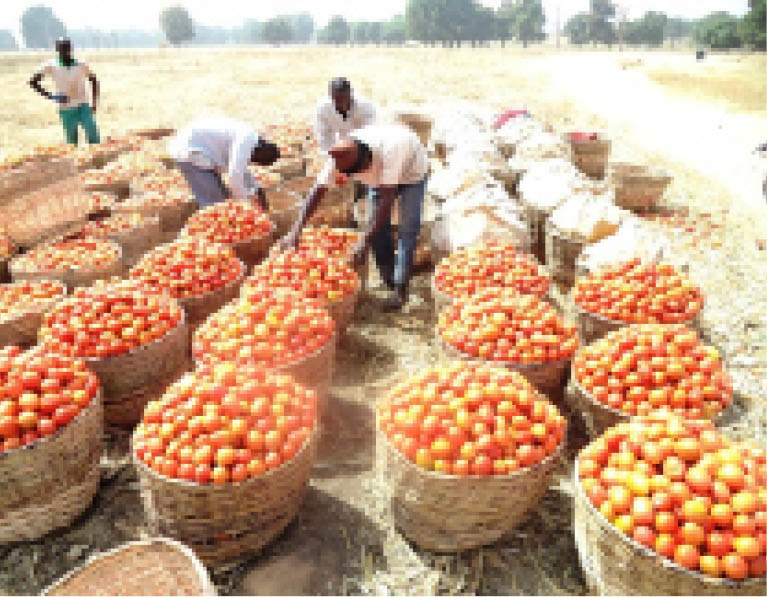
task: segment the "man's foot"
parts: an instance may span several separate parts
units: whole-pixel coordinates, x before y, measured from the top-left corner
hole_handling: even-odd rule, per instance
[[[402,309],[408,301],[407,288],[403,285],[394,285],[392,292],[385,300],[382,307],[383,311],[387,312],[390,311],[396,311]]]

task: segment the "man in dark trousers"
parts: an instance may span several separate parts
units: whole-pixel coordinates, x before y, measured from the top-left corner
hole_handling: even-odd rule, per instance
[[[354,248],[351,257],[354,264],[363,263],[368,247],[372,246],[378,268],[383,281],[393,291],[384,304],[384,310],[399,310],[407,303],[408,289],[417,242],[420,230],[428,167],[427,151],[416,134],[410,128],[400,125],[371,125],[352,132],[349,139],[337,142],[329,151],[331,158],[323,172],[318,176],[317,183],[307,196],[298,219],[290,232],[280,243],[283,249],[296,246],[303,226],[326,194],[328,183],[336,170],[370,186],[373,211],[372,217],[363,230],[362,238]],[[391,226],[391,212],[393,202],[398,195],[400,199],[398,241],[396,257]]]
[[[72,144],[78,144],[78,126],[83,126],[88,143],[100,143],[99,133],[94,117],[97,107],[99,95],[99,84],[97,79],[85,63],[73,59],[71,41],[66,38],[60,38],[54,43],[58,57],[43,64],[29,81],[30,86],[44,97],[59,104],[59,114],[64,129],[66,142]],[[43,88],[40,82],[45,75],[53,78],[56,88],[56,93],[52,93]],[[86,85],[86,80],[91,82],[92,99],[90,104]]]

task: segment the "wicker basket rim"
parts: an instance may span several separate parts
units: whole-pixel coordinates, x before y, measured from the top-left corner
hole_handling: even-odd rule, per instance
[[[335,328],[333,332],[325,343],[314,352],[305,356],[296,359],[287,363],[284,363],[277,366],[268,368],[268,370],[276,372],[284,371],[286,369],[292,368],[311,358],[318,357],[331,348],[337,342],[338,332]],[[196,366],[205,362],[205,360],[194,358],[194,362]]]
[[[128,204],[125,202],[117,202],[114,207],[117,211],[128,212],[137,212],[141,210],[150,210],[148,209],[160,210],[181,207],[186,207],[197,202],[191,197],[169,205],[140,205]],[[130,197],[140,197],[148,193],[148,191],[144,190],[138,190],[131,186],[130,189]]]
[[[319,301],[328,305],[334,305],[342,303],[344,301],[348,300],[357,296],[360,292],[362,283],[360,277],[355,268],[344,263],[345,267],[353,273],[357,282],[354,290],[343,295],[339,299],[331,300],[326,298],[308,297],[303,297],[311,300]],[[293,291],[290,289],[285,288],[284,290],[288,290],[294,292],[299,295],[302,294],[298,291]],[[343,261],[341,258],[331,258],[339,261]]]
[[[190,548],[182,543],[166,537],[156,537],[147,540],[131,541],[104,552],[92,555],[81,565],[71,570],[43,590],[41,596],[48,596],[59,587],[78,575],[91,565],[99,561],[111,558],[131,549],[149,547],[160,544],[173,548],[188,559],[202,586],[201,595],[214,595],[214,586],[210,580],[206,568]]]
[[[570,356],[550,361],[541,361],[530,363],[525,363],[513,361],[506,361],[486,359],[478,356],[468,354],[456,348],[444,339],[437,328],[437,335],[445,347],[453,351],[457,354],[470,360],[504,367],[508,367],[518,369],[533,369],[541,367],[548,367],[554,365],[563,365],[569,363],[576,353],[576,348]]]
[[[179,304],[183,307],[186,301],[194,301],[204,299],[212,295],[225,289],[229,289],[242,283],[245,278],[247,272],[247,268],[242,260],[235,256],[236,261],[239,263],[240,268],[240,272],[236,278],[224,285],[201,294],[184,297],[173,297],[170,295],[163,292],[168,297],[179,302]]]
[[[487,484],[505,482],[527,475],[547,466],[554,460],[560,457],[566,443],[566,431],[555,450],[540,461],[531,466],[525,467],[503,475],[449,475],[427,470],[413,463],[402,455],[391,443],[386,435],[380,430],[378,418],[376,416],[376,433],[389,451],[407,468],[423,476],[436,480],[448,480],[452,481],[459,480],[469,482],[475,482],[479,481]]]
[[[66,267],[61,269],[45,270],[30,270],[20,269],[16,265],[15,260],[25,255],[19,255],[14,257],[10,264],[10,268],[13,273],[32,274],[58,274],[79,273],[87,270],[81,267]],[[99,239],[99,242],[107,243],[117,250],[117,255],[116,259],[96,268],[89,268],[95,270],[105,267],[110,267],[121,261],[123,257],[122,248],[120,244],[110,239]]]
[[[269,470],[262,474],[245,480],[240,482],[228,482],[225,484],[217,485],[212,483],[202,484],[195,482],[182,479],[170,478],[159,474],[137,458],[133,446],[133,435],[131,435],[130,445],[131,457],[136,467],[143,473],[151,477],[164,483],[168,483],[183,487],[193,488],[197,489],[201,488],[212,492],[223,493],[234,487],[245,487],[249,484],[253,484],[262,480],[278,474],[288,465],[297,459],[304,453],[315,445],[319,437],[319,426],[316,419],[314,425],[312,432],[302,446],[296,453],[291,460],[282,463],[275,469]]]
[[[262,235],[254,236],[229,243],[225,243],[216,241],[213,241],[233,248],[247,245],[247,244],[252,242],[270,238],[275,233],[276,227],[275,223],[270,218],[269,222],[270,226],[268,232]],[[188,231],[188,224],[180,231],[179,236],[181,237],[204,238],[196,235],[190,234]]]
[[[2,465],[3,459],[11,457],[13,455],[24,454],[23,450],[32,450],[49,442],[55,441],[61,434],[77,421],[83,418],[92,407],[97,408],[94,405],[103,401],[103,391],[100,384],[97,392],[91,399],[87,406],[79,411],[77,415],[67,425],[60,427],[52,434],[37,439],[31,444],[27,444],[18,448],[0,453],[0,465]]]
[[[604,323],[620,326],[636,325],[637,324],[643,325],[651,322],[629,322],[617,320],[613,320],[598,314],[593,313],[584,309],[581,305],[574,301],[573,300],[574,307],[576,311],[577,315],[588,315]],[[693,316],[683,322],[677,322],[676,325],[686,325],[694,321],[698,316],[702,310],[702,306]]]
[[[591,405],[606,412],[622,419],[629,419],[632,415],[622,412],[598,401],[589,390],[582,386],[576,377],[575,372],[574,371],[571,377],[572,382],[578,391],[587,398]],[[715,417],[709,420],[715,423],[721,420],[728,411],[732,403],[731,404],[719,411]]]
[[[656,552],[640,544],[631,538],[617,530],[591,502],[584,493],[578,475],[578,460],[576,456],[573,468],[573,482],[576,500],[584,502],[592,515],[596,515],[601,527],[608,529],[612,538],[616,538],[629,546],[643,555],[655,558],[665,568],[685,574],[705,584],[711,584],[734,588],[741,588],[751,584],[764,583],[766,576],[740,581],[736,581],[726,578],[717,578],[704,575],[699,572],[686,569]]]
[[[538,266],[544,274],[543,278],[548,282],[546,289],[542,294],[524,293],[518,291],[521,296],[533,296],[539,299],[543,299],[544,297],[550,290],[552,279],[545,266],[538,264]],[[467,295],[455,296],[437,287],[435,275],[431,275],[431,289],[432,293],[439,293],[446,296],[451,301],[467,298],[472,295]],[[498,288],[498,286],[489,286],[479,290],[476,292],[480,292],[494,288]],[[515,290],[512,286],[504,286],[500,288],[507,288]],[[443,260],[448,259],[449,255],[443,258]]]
[[[39,299],[31,303],[26,303],[22,306],[23,310],[14,317],[5,318],[0,314],[0,325],[17,321],[31,314],[43,314],[48,311],[58,302],[68,297],[68,290],[65,284],[59,280],[53,279],[41,279],[40,281],[46,281],[60,286],[63,291],[59,296],[43,299]],[[26,283],[24,280],[5,284],[2,286],[9,286]],[[40,305],[41,309],[33,308]]]

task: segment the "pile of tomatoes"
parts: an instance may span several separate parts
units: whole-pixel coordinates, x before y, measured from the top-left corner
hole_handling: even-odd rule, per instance
[[[693,418],[713,418],[732,402],[733,388],[729,375],[723,370],[718,351],[713,347],[702,344],[695,332],[678,324],[636,324],[615,331],[579,351],[573,361],[574,379],[600,403],[631,416],[648,414],[651,410],[662,408]]]
[[[142,192],[149,191],[164,192],[176,188],[181,188],[188,189],[186,180],[184,176],[180,171],[170,170],[162,170],[157,172],[151,173],[138,179],[135,183],[136,190]]]
[[[232,249],[225,245],[210,243],[201,239],[183,238],[169,244],[160,246],[146,254],[130,272],[129,277],[151,287],[161,289],[174,298],[182,298],[196,297],[221,288],[241,278],[244,273],[244,265],[235,255]]]
[[[106,238],[116,234],[124,234],[143,227],[147,222],[146,218],[140,213],[133,213],[128,212],[115,214],[103,220],[88,222],[81,227],[79,234],[80,238]]]
[[[0,322],[17,317],[26,313],[44,310],[66,296],[66,286],[60,282],[48,280],[38,281],[20,281],[15,283],[0,285]]]
[[[315,227],[305,227],[302,231],[298,247],[298,251],[304,251],[324,253],[331,257],[342,259],[347,259],[351,253],[353,246],[361,239],[361,234],[357,231],[345,228]]]
[[[254,268],[252,273],[243,286],[242,296],[247,296],[253,289],[278,288],[292,291],[305,297],[331,302],[340,301],[352,295],[359,289],[359,279],[357,273],[342,260],[330,258],[322,252],[292,250],[274,255]]]
[[[267,289],[255,289],[245,298],[230,303],[208,318],[194,335],[192,351],[196,360],[204,362],[228,361],[259,364],[270,368],[292,363],[316,352],[330,341],[335,331],[334,321],[318,301],[303,298],[292,293]]]
[[[435,269],[434,284],[436,289],[453,298],[470,296],[486,288],[512,288],[523,294],[542,296],[548,292],[551,280],[532,256],[521,252],[512,244],[496,242],[492,242],[481,245],[460,249],[443,259]]]
[[[665,264],[644,264],[638,258],[616,266],[610,266],[577,280],[574,292],[574,299],[577,305],[587,312],[615,321],[629,323],[683,323],[692,320],[701,310],[703,303],[702,292],[684,274],[677,271],[673,266]]]
[[[422,371],[395,385],[378,409],[378,425],[395,449],[419,467],[449,475],[505,475],[541,462],[558,448],[565,435],[566,421],[557,408],[536,391],[521,375],[507,369],[462,362],[451,362]]]
[[[529,364],[555,361],[571,357],[577,348],[578,341],[575,327],[565,323],[555,309],[548,303],[534,296],[522,295],[511,289],[486,289],[473,296],[456,300],[439,314],[438,329],[441,338],[448,344],[463,354],[487,360]]]
[[[15,262],[19,270],[33,272],[58,271],[71,269],[75,270],[80,269],[85,270],[102,267],[112,264],[120,258],[120,247],[111,241],[94,239],[75,239],[50,244],[40,245],[27,253],[16,258]]]
[[[40,343],[53,352],[74,357],[89,357],[100,358],[122,354],[161,338],[180,324],[184,315],[178,303],[164,296],[114,288],[94,287],[81,290],[71,297],[62,301],[44,316],[43,324],[39,332]]]
[[[247,203],[235,201],[226,201],[212,205],[194,213],[189,219],[183,233],[187,236],[202,238],[212,242],[231,244],[247,240],[266,237],[271,233],[273,226],[268,216],[258,207]]]
[[[242,482],[275,469],[292,460],[307,442],[316,427],[317,402],[316,393],[295,384],[289,376],[273,374],[258,368],[225,363],[210,367],[203,366],[171,385],[160,400],[148,403],[144,411],[143,419],[134,432],[132,446],[136,457],[159,474],[169,478],[204,484],[221,484]]]
[[[667,413],[654,413],[615,426],[582,450],[578,458],[578,473],[583,491],[592,504],[620,532],[681,566],[714,577],[724,576],[735,580],[765,576],[765,551],[767,544],[767,466],[764,450],[731,442],[719,434],[710,421],[688,419]]]
[[[99,382],[95,374],[87,370],[84,362],[60,355],[49,354],[38,347],[22,353],[19,348],[12,346],[0,348],[0,453],[32,444],[39,438],[49,436],[72,421],[91,401],[98,392]]]

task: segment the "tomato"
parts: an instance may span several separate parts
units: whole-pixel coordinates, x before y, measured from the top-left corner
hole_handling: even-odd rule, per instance
[[[242,202],[230,200],[210,205],[192,214],[181,233],[181,237],[192,237],[201,238],[213,243],[231,244],[247,240],[264,237],[272,233],[273,226],[268,216],[257,206]]]
[[[15,266],[25,272],[43,273],[48,272],[54,273],[72,269],[95,269],[110,265],[120,260],[120,250],[117,244],[110,241],[91,239],[80,240],[76,239],[39,245],[26,253],[15,258]]]
[[[722,558],[722,567],[725,574],[728,578],[735,580],[742,580],[748,575],[748,565],[742,556],[733,553],[729,553]]]
[[[696,570],[699,566],[700,553],[696,547],[692,545],[680,544],[675,548],[674,555],[674,561],[681,566],[682,566],[691,570]]]

